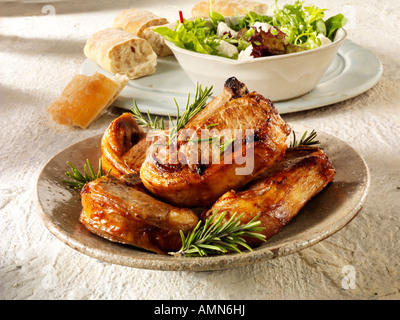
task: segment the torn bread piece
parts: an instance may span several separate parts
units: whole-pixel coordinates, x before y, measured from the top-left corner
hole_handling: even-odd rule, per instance
[[[79,74],[74,77],[64,89],[59,97],[48,107],[47,111],[55,122],[59,124],[77,126],[85,129],[95,120],[113,103],[127,83],[129,79],[125,76],[118,74],[111,78],[109,78],[99,73],[96,73],[90,76]]]
[[[241,16],[246,15],[246,11],[248,12],[252,11],[258,14],[264,15],[267,13],[268,7],[266,4],[255,1],[247,0],[214,0],[212,3],[212,11],[219,13],[225,17],[233,16],[237,14]],[[199,17],[208,18],[210,10],[210,1],[206,0],[196,4],[192,9],[192,17]]]
[[[119,73],[125,75],[130,79],[134,79],[153,74],[155,72],[157,61],[157,56],[148,41],[137,36],[131,33],[118,28],[107,28],[94,34],[88,39],[84,48],[84,54],[103,68],[103,69],[115,74]]]
[[[173,55],[172,51],[171,50],[166,43],[163,37],[154,31],[155,27],[156,28],[161,26],[152,26],[143,30],[142,37],[148,41],[158,56],[163,57]],[[169,23],[168,26],[170,25]]]
[[[168,20],[164,18],[158,16],[147,10],[132,8],[134,9],[127,9],[120,12],[115,18],[113,23],[113,27],[122,29],[148,41],[157,55],[160,56],[165,56],[172,55],[172,52],[166,44],[163,38],[158,34],[153,31],[154,28],[163,25],[169,24]]]

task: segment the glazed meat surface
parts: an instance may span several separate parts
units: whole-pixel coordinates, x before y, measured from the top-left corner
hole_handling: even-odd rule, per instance
[[[257,216],[267,240],[277,233],[294,218],[308,201],[324,189],[334,178],[335,170],[329,158],[319,147],[301,146],[287,149],[287,138],[292,129],[280,116],[271,102],[255,92],[250,92],[245,85],[233,77],[226,81],[223,92],[207,104],[205,108],[191,119],[184,128],[172,136],[173,130],[158,130],[149,135],[140,128],[131,113],[125,113],[113,121],[104,133],[101,143],[103,170],[104,176],[86,184],[81,191],[82,208],[80,221],[88,230],[108,240],[133,246],[161,254],[178,251],[182,245],[180,231],[186,234],[194,228],[200,220],[208,219],[215,211],[224,212],[226,221],[234,214],[241,215],[241,222],[245,224]],[[247,243],[251,246],[261,243],[254,238],[246,238]]]
[[[265,228],[262,233],[268,238],[279,232],[300,210],[310,199],[316,195],[323,189],[334,179],[335,171],[331,162],[325,153],[317,147],[303,146],[288,149],[284,158],[282,161],[263,173],[253,181],[239,191],[230,191],[221,196],[211,209],[204,212],[201,217],[203,219],[210,217],[217,209],[219,213],[226,212],[225,219],[229,219],[235,212],[238,215],[243,214],[241,222],[246,223],[258,215],[261,215],[258,219],[261,223],[261,227]],[[255,244],[259,241],[248,237],[247,242],[250,245]]]
[[[80,217],[80,222],[90,231],[102,237],[112,241],[131,245],[162,254],[180,249],[181,244],[180,229],[185,233],[194,228],[198,221],[198,216],[189,209],[177,208],[156,199],[147,193],[142,184],[138,175],[124,175],[118,179],[110,175],[106,175],[90,182],[84,186],[81,192],[82,204],[83,208]]]
[[[282,159],[287,148],[286,140],[291,131],[289,126],[279,115],[276,109],[269,100],[256,93],[249,93],[245,85],[234,78],[227,80],[224,90],[219,96],[214,99],[179,132],[175,142],[154,143],[148,150],[146,158],[141,167],[140,176],[146,188],[156,196],[174,205],[184,207],[199,207],[213,204],[222,194],[229,190],[242,187],[263,171],[270,167]]]
[[[111,168],[110,174],[116,177],[119,177],[125,174],[138,173],[145,158],[146,152],[147,149],[152,142],[146,139],[146,134],[139,126],[131,113],[124,113],[113,121],[111,123],[103,135],[101,143],[103,171],[106,175]]]

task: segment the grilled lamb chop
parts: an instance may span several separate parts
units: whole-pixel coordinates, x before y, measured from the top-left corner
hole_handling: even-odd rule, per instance
[[[106,175],[90,182],[85,185],[81,192],[83,208],[80,217],[80,222],[89,230],[95,234],[112,241],[135,246],[161,254],[165,254],[170,251],[178,251],[181,245],[180,229],[185,233],[194,228],[198,221],[198,216],[189,209],[177,208],[156,199],[147,193],[142,184],[138,175],[125,175],[118,179],[110,175]]]
[[[308,201],[328,185],[334,179],[335,171],[330,160],[322,150],[316,147],[302,146],[288,149],[283,160],[268,170],[264,172],[240,191],[230,191],[221,196],[211,209],[204,212],[201,216],[203,220],[209,218],[216,209],[219,213],[226,212],[224,219],[229,219],[235,212],[238,216],[242,213],[241,223],[247,223],[258,215],[261,226],[265,228],[262,233],[268,238],[279,232],[300,210]],[[260,242],[254,238],[245,239],[250,246]]]
[[[289,126],[280,116],[271,102],[255,92],[249,94],[246,86],[235,78],[231,78],[226,81],[224,91],[214,99],[199,113],[178,133],[176,141],[160,143],[155,143],[150,147],[140,170],[140,176],[146,188],[156,196],[174,205],[184,207],[195,207],[211,205],[226,191],[242,187],[263,171],[270,167],[282,159],[287,148],[286,140],[291,131]],[[223,139],[218,135],[222,132],[233,139]],[[194,140],[206,143],[198,143],[193,145]],[[218,133],[209,135],[212,130]],[[225,149],[226,144],[231,148]]]
[[[116,177],[119,177],[125,174],[138,173],[145,157],[146,151],[151,142],[146,139],[146,134],[139,126],[131,113],[124,113],[113,121],[111,123],[103,135],[101,143],[103,173],[107,173],[111,169],[111,174]]]

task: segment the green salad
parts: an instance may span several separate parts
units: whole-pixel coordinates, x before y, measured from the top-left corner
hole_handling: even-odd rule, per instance
[[[210,8],[209,19],[196,18],[195,20],[188,20],[184,19],[178,20],[174,29],[163,27],[156,27],[154,31],[177,46],[185,49],[200,53],[220,56],[239,60],[304,51],[320,47],[333,41],[337,31],[345,25],[347,20],[341,13],[324,20],[326,9],[321,9],[313,5],[305,6],[303,2],[297,0],[292,4],[286,4],[280,10],[276,0],[272,16],[266,15],[260,15],[251,11],[244,16],[224,17],[220,14],[212,11],[212,4],[210,0]]]

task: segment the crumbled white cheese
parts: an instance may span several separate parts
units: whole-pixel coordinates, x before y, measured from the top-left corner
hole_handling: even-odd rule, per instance
[[[236,40],[237,36],[238,32],[237,32],[229,27],[225,22],[221,22],[218,24],[217,31],[217,35],[220,39],[221,38],[223,37],[225,33],[231,34],[231,37],[235,38]]]
[[[239,20],[238,16],[233,16],[229,17],[225,17],[225,21],[228,25],[228,23],[230,24],[237,25],[239,24]]]
[[[233,57],[233,56],[238,54],[238,50],[237,47],[223,40],[221,40],[219,45],[217,48],[218,52],[228,57]]]
[[[244,50],[239,53],[238,60],[250,60],[255,58],[252,56],[251,55],[253,48],[251,45],[249,46]]]
[[[320,39],[322,44],[320,45],[323,46],[324,46],[333,42],[328,38],[322,34],[318,34],[317,38],[319,38]]]
[[[272,27],[271,25],[267,23],[255,22],[252,27],[253,27],[259,30],[260,29],[265,32],[269,32],[267,31]]]

